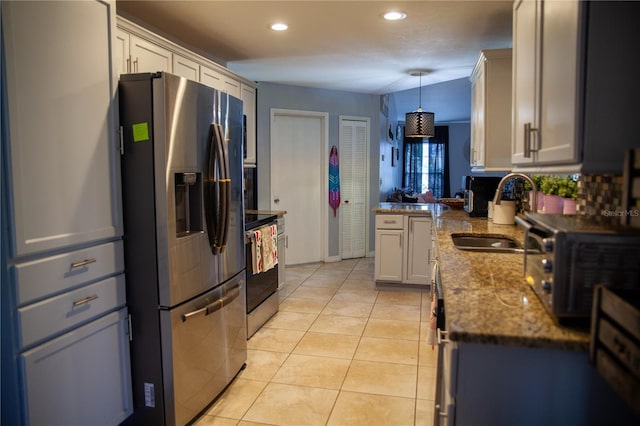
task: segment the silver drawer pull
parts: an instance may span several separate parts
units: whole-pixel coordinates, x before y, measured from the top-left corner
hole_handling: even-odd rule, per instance
[[[79,268],[87,265],[96,262],[96,259],[94,258],[90,258],[82,261],[76,262],[71,264],[71,269]]]
[[[98,295],[93,295],[86,297],[73,302],[73,306],[75,307],[80,306],[84,304],[88,303],[98,298]]]
[[[384,223],[387,224],[395,224],[396,222],[396,220],[384,220]]]

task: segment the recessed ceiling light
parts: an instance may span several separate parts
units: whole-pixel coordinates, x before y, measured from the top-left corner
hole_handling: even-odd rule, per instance
[[[273,23],[270,28],[273,30],[278,31],[283,31],[288,29],[288,25],[284,23]]]
[[[392,11],[388,12],[383,15],[384,19],[392,21],[405,19],[407,16],[407,14],[403,12],[397,11]]]

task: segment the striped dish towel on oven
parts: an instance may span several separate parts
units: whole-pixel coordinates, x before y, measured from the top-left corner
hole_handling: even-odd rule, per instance
[[[251,245],[252,251],[251,255],[252,265],[252,273],[255,274],[262,272],[263,268],[262,249],[262,233],[258,230],[253,231],[253,237],[251,240],[252,244]]]
[[[277,225],[269,225],[271,226],[264,227],[260,229],[263,265],[262,271],[264,272],[270,270],[278,263],[277,246]]]

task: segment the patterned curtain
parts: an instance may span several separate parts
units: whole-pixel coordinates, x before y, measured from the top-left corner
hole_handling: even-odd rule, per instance
[[[416,193],[423,193],[431,189],[435,198],[450,198],[448,143],[448,126],[435,126],[435,134],[433,138],[420,139],[412,138],[404,138],[403,187],[411,189]]]

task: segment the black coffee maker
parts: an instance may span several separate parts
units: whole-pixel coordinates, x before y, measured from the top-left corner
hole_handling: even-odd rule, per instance
[[[488,217],[488,202],[493,200],[496,190],[501,179],[500,177],[470,176],[466,176],[464,199],[464,210],[472,217]]]

